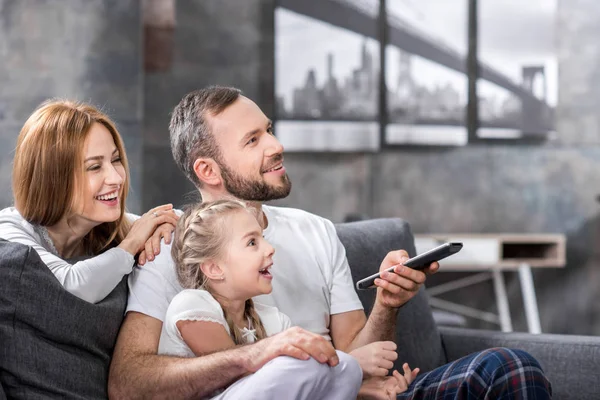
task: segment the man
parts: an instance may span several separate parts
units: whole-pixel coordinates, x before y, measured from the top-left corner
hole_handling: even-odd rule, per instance
[[[211,87],[188,94],[174,110],[170,126],[172,151],[178,166],[198,188],[204,201],[233,196],[255,207],[265,228],[264,237],[275,247],[273,294],[257,300],[272,304],[288,315],[297,327],[253,344],[193,359],[181,359],[157,355],[163,319],[170,300],[181,289],[176,280],[169,247],[163,243],[159,254],[154,261],[135,271],[130,277],[130,295],[126,318],[122,326],[111,367],[108,393],[118,398],[153,397],[187,398],[200,397],[225,387],[243,376],[268,367],[267,363],[281,355],[302,359],[310,356],[322,364],[336,365],[338,361],[333,348],[349,352],[376,341],[391,340],[394,336],[397,310],[417,293],[427,275],[436,272],[439,266],[435,262],[423,272],[401,266],[408,257],[404,250],[388,253],[379,270],[395,266],[394,273],[382,273],[373,310],[367,319],[354,289],[344,250],[330,221],[299,210],[263,206],[261,202],[286,197],[292,188],[283,163],[283,148],[273,135],[272,124],[257,105],[234,88]],[[467,393],[475,398],[501,398],[517,392],[528,398],[549,398],[550,387],[537,362],[524,352],[499,349],[477,354],[418,377],[408,391],[398,396],[467,398]]]

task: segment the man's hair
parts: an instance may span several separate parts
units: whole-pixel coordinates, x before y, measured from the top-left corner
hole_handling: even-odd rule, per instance
[[[218,160],[220,156],[220,151],[213,135],[207,116],[216,116],[222,112],[242,95],[241,90],[231,87],[212,86],[194,91],[186,95],[174,109],[172,115],[169,127],[172,153],[176,163],[181,170],[194,185],[200,188],[201,183],[194,171],[193,164],[199,157],[211,158]]]

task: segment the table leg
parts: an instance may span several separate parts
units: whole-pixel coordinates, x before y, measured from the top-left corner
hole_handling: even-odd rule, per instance
[[[525,309],[528,327],[530,333],[538,334],[541,333],[541,327],[539,314],[536,297],[531,268],[528,264],[521,264],[519,267],[519,278],[523,295]]]
[[[493,276],[493,280],[496,299],[500,321],[501,328],[503,332],[513,332],[512,324],[507,296],[505,282],[501,270],[497,269],[493,269],[492,272]]]

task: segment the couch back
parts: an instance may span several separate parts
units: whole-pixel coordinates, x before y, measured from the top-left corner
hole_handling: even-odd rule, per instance
[[[415,255],[414,238],[407,222],[397,218],[386,218],[338,224],[336,226],[338,235],[345,247],[354,282],[379,271],[380,264],[388,252],[394,250],[405,249],[411,257]],[[400,372],[402,363],[407,362],[412,368],[419,367],[422,372],[429,371],[445,363],[445,356],[442,346],[442,341],[429,306],[426,292],[422,289],[417,295],[400,309],[397,321],[397,329],[396,340],[399,356],[395,366]],[[371,310],[375,297],[376,290],[357,291],[367,313]]]
[[[107,298],[96,304],[88,303],[67,292],[33,249],[22,244],[0,240],[0,387],[4,390],[6,397],[13,399],[63,398],[76,399],[107,399],[107,381],[110,358],[123,317],[127,298],[127,286],[125,277]],[[4,396],[0,388],[0,400]]]

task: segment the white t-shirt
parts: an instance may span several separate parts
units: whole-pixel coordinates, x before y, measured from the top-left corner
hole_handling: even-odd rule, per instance
[[[330,339],[329,332],[330,315],[364,309],[355,291],[345,251],[331,221],[298,209],[267,206],[263,206],[263,210],[268,220],[268,225],[263,234],[275,249],[273,258],[274,264],[271,270],[273,277],[273,290],[271,294],[256,297],[254,302],[274,306],[290,317],[293,324]],[[135,267],[129,278],[129,286],[130,290],[127,311],[136,311],[164,321],[169,303],[182,288],[177,281],[170,246],[162,243],[160,253],[153,262],[149,262],[141,268]]]
[[[171,355],[185,357],[194,357],[194,354],[184,341],[176,325],[178,321],[186,320],[199,321],[208,321],[221,324],[231,337],[231,333],[221,306],[210,293],[204,290],[187,289],[177,294],[168,307],[162,329],[159,345],[159,354]],[[265,329],[267,336],[276,334],[292,326],[290,319],[274,307],[259,304],[255,304],[255,309]],[[249,333],[247,337],[247,343],[254,342],[254,337],[249,329],[244,330]]]
[[[32,247],[66,290],[76,296],[91,303],[97,303],[111,293],[124,276],[130,273],[134,264],[134,256],[123,249],[116,247],[112,248],[96,256],[82,257],[72,260],[65,260],[58,256],[50,239],[41,227],[33,225],[26,221],[13,206],[0,211],[0,238],[13,242],[21,243]],[[127,218],[133,221],[140,217],[127,213]]]

